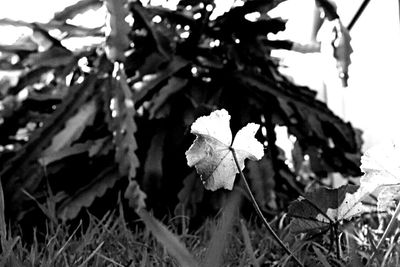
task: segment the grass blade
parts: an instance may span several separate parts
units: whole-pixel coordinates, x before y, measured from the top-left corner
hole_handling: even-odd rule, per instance
[[[179,240],[177,236],[167,229],[167,227],[157,220],[145,210],[141,209],[138,213],[148,229],[150,230],[157,240],[161,243],[171,256],[175,258],[179,265],[184,267],[189,266],[194,266],[192,267],[199,266],[197,262],[187,249],[183,243]]]
[[[0,230],[1,246],[4,250],[5,243],[6,241],[7,229],[5,217],[5,213],[4,196],[2,184],[0,179]]]
[[[386,238],[389,233],[390,230],[394,224],[397,218],[397,217],[400,213],[400,201],[397,205],[396,209],[387,227],[386,228],[384,233],[378,243],[375,251],[370,258],[367,263],[366,266],[370,266],[373,262],[376,256],[376,253],[379,249],[383,242]]]
[[[253,266],[258,267],[259,267],[259,264],[256,258],[255,257],[255,253],[251,244],[249,233],[245,224],[242,219],[241,221],[240,219],[242,233],[243,235],[245,246],[245,248],[252,262]]]
[[[206,254],[202,263],[202,266],[209,267],[217,267],[222,266],[224,254],[225,249],[228,243],[228,235],[232,227],[235,215],[241,199],[241,194],[237,189],[231,193],[224,206],[221,217],[218,222],[211,235],[212,237],[207,248]]]

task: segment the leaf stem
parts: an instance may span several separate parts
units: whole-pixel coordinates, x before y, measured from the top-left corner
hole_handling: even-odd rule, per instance
[[[370,258],[367,262],[365,266],[368,266],[372,264],[376,256],[376,253],[386,238],[396,219],[400,213],[400,201],[397,205],[396,209],[388,225],[385,230],[385,231],[383,235],[379,241],[375,249],[375,250]]]
[[[273,237],[278,244],[284,249],[289,256],[291,256],[298,265],[304,267],[304,266],[300,261],[290,250],[277,235],[271,227],[264,216],[263,215],[255,198],[251,191],[251,190],[243,173],[239,165],[236,154],[234,148],[230,147],[230,151],[231,151],[237,168],[248,192],[250,197],[250,199],[258,215],[262,220],[268,231]]]
[[[342,259],[341,258],[340,247],[340,241],[338,229],[338,223],[335,223],[334,226],[334,230],[336,246],[336,255],[338,260]]]

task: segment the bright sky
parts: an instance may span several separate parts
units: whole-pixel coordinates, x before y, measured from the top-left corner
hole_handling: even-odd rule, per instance
[[[400,139],[400,125],[398,117],[400,113],[400,82],[399,78],[400,62],[400,29],[398,0],[387,0],[385,1],[371,1],[351,32],[353,52],[351,59],[349,87],[344,89],[340,87],[335,71],[330,70],[323,58],[319,54],[309,55],[293,55],[284,62],[290,65],[299,82],[308,85],[313,88],[321,90],[323,81],[327,84],[329,106],[338,114],[342,116],[364,131],[365,147],[390,139]],[[7,18],[32,22],[46,22],[51,19],[54,13],[61,10],[66,6],[78,1],[76,0],[1,0],[0,19]],[[312,9],[313,0],[287,0],[276,14],[290,19],[287,25],[286,37],[304,43],[309,41]],[[336,0],[338,12],[346,26],[356,11],[362,0]],[[21,34],[27,29],[5,28],[0,26],[0,43],[4,44]],[[93,13],[89,20],[82,18],[80,22],[86,22],[89,27],[98,25]],[[231,4],[234,0],[217,0],[218,3]],[[226,6],[221,5],[220,13],[226,10]]]

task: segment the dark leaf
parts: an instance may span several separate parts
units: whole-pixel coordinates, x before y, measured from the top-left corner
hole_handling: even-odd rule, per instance
[[[54,67],[64,66],[70,63],[73,59],[73,54],[68,50],[64,48],[56,46],[52,46],[52,47],[45,51],[31,54],[23,61],[23,64],[32,67],[36,68],[41,67],[51,67],[56,68]]]
[[[179,57],[174,57],[170,63],[162,70],[158,72],[155,78],[145,83],[138,91],[134,92],[133,93],[133,98],[135,101],[135,105],[138,105],[142,103],[150,94],[154,93],[156,92],[154,92],[158,85],[173,75],[188,64],[189,63],[185,60]]]
[[[358,190],[359,186],[346,185],[336,189],[331,189],[324,187],[322,187],[306,193],[305,198],[301,198],[293,202],[289,207],[288,215],[293,217],[290,228],[291,232],[296,233],[316,231],[320,230],[321,231],[330,227],[334,223],[340,222],[344,220],[349,220],[355,216],[360,215],[365,209],[361,202],[361,201],[365,195],[362,190]]]
[[[65,127],[59,132],[52,137],[52,141],[50,146],[45,149],[44,154],[49,154],[57,152],[62,149],[71,145],[75,140],[79,138],[86,127],[93,124],[95,113],[96,115],[97,108],[96,101],[92,100],[80,107],[76,114],[75,114],[65,122]]]
[[[44,125],[33,133],[27,144],[23,146],[14,157],[7,161],[0,172],[0,175],[6,183],[5,191],[11,196],[11,200],[17,203],[21,202],[21,193],[20,188],[24,188],[27,192],[32,192],[40,182],[42,177],[36,175],[32,175],[32,169],[38,168],[37,164],[43,150],[51,143],[53,136],[66,126],[64,125],[70,117],[74,115],[93,93],[95,87],[96,79],[96,75],[90,75],[82,83],[70,88],[70,93],[64,101],[44,124]],[[17,208],[18,204],[15,204],[15,208]]]
[[[82,188],[81,188],[73,195],[69,197],[64,201],[61,204],[57,211],[58,217],[65,221],[71,219],[76,218],[79,212],[82,208],[91,206],[95,198],[103,196],[107,189],[113,187],[115,183],[120,177],[118,173],[117,168],[112,167],[108,167],[101,172],[98,176],[92,179],[91,182]]]
[[[274,198],[276,198],[274,189],[275,185],[275,179],[274,181],[275,172],[272,164],[271,159],[266,155],[259,161],[248,161],[246,165],[248,172],[247,176],[250,182],[251,188],[254,193],[256,199],[262,208],[276,209],[277,205]]]
[[[150,33],[159,53],[163,55],[167,59],[171,58],[172,54],[172,50],[171,46],[172,40],[169,39],[158,27],[153,24],[151,15],[146,8],[143,7],[140,3],[136,2],[131,2],[130,8],[134,14],[138,15],[138,16],[146,26],[146,28]]]
[[[151,141],[150,147],[147,153],[147,156],[144,165],[143,183],[142,181],[144,191],[149,192],[158,192],[161,188],[163,173],[162,160],[164,156],[164,148],[165,132],[159,130],[153,137]]]
[[[114,106],[108,111],[110,102],[106,102],[107,113],[111,115],[107,120],[109,129],[113,134],[116,148],[115,160],[119,167],[120,174],[123,176],[128,176],[130,180],[136,177],[136,170],[139,165],[138,159],[135,153],[137,146],[136,140],[134,135],[137,129],[136,124],[134,120],[135,112],[130,90],[126,83],[126,77],[120,70],[120,79],[111,78],[106,89],[110,91],[112,95],[109,101],[114,101]]]
[[[204,187],[202,184],[195,171],[193,171],[183,179],[183,184],[184,184],[182,188],[178,194],[179,203],[175,209],[175,215],[182,215],[186,214],[190,216],[194,216],[197,212],[197,204],[203,200],[204,191]]]
[[[168,116],[169,110],[169,105],[168,101],[171,96],[179,91],[186,86],[187,80],[175,77],[171,77],[168,81],[167,85],[161,88],[160,90],[153,98],[148,109],[149,115],[149,119],[155,119],[153,118],[159,119]]]
[[[55,14],[52,20],[65,22],[66,20],[71,19],[77,15],[86,11],[89,9],[96,7],[100,7],[102,3],[98,0],[81,0],[76,3],[67,7],[63,10],[59,12],[55,13]]]

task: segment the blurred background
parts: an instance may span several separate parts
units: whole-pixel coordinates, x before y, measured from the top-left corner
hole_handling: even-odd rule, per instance
[[[338,115],[363,131],[364,150],[383,141],[400,139],[400,125],[397,118],[400,113],[399,96],[400,43],[399,0],[374,1],[352,0],[353,1],[336,0],[337,11],[344,26],[348,25],[363,2],[369,2],[350,32],[352,51],[349,69],[348,87],[343,87],[336,70],[332,57],[323,53],[299,53],[291,51],[275,51],[274,55],[281,58],[282,71],[293,78],[295,82],[301,85],[306,85],[318,92],[318,98],[326,102],[331,109]],[[315,0],[289,0],[282,3],[269,13],[273,17],[281,17],[288,20],[286,31],[277,34],[276,39],[287,39],[303,44],[312,43],[315,8]],[[34,1],[24,0],[3,1],[0,11],[0,19],[22,20],[26,22],[48,22],[56,12],[78,0],[38,0]],[[71,23],[88,27],[100,27],[104,24],[105,11],[101,8],[95,11],[90,10],[75,17]],[[24,34],[29,33],[30,29],[26,27],[17,27],[1,24],[0,29],[0,44],[11,44]],[[222,14],[230,8],[235,1],[221,1],[216,1],[217,7],[214,11],[214,17]],[[173,8],[179,1],[151,1],[151,3]],[[0,72],[0,77],[4,75],[13,76],[10,72]],[[68,47],[74,46],[73,41],[69,42]],[[88,40],[89,43],[97,40]]]

